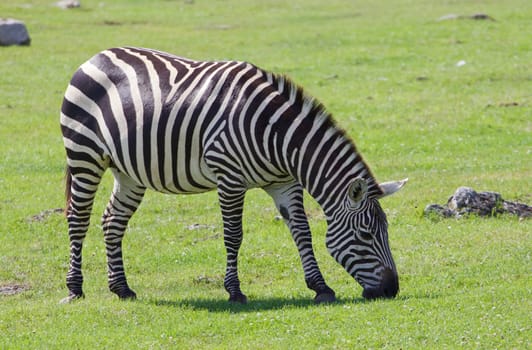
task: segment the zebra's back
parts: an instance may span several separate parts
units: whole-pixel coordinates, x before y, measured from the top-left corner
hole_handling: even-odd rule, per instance
[[[238,120],[253,112],[250,96],[264,93],[270,87],[265,72],[248,63],[233,61],[194,61],[152,50],[132,48],[116,48],[101,52],[82,65],[75,73],[66,91],[62,108],[61,123],[70,160],[90,158],[97,161],[97,167],[115,167],[138,183],[155,190],[170,193],[193,193],[206,191],[216,187],[216,178],[212,168],[207,165],[205,155],[209,150],[214,161],[220,157],[233,157],[232,161],[243,167],[243,175],[251,175],[246,180],[252,186],[267,182],[271,179],[254,179],[251,169],[257,164],[246,166],[246,157],[238,156],[250,137],[239,135],[226,136],[230,133],[243,133],[241,127],[251,127],[249,121]],[[278,177],[279,171],[275,170],[273,178]],[[226,144],[229,137],[232,144]],[[92,156],[86,155],[89,150]]]

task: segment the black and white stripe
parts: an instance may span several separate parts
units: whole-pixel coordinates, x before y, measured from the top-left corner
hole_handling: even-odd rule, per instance
[[[122,257],[121,241],[128,222],[142,200],[146,189],[175,194],[197,193],[217,189],[224,226],[224,240],[227,251],[225,286],[232,301],[245,302],[238,278],[237,257],[242,238],[242,211],[245,192],[252,187],[261,187],[271,195],[292,233],[300,254],[308,287],[316,292],[316,302],[334,300],[334,292],[326,285],[314,256],[310,231],[303,206],[303,189],[307,190],[322,206],[328,222],[327,245],[332,255],[363,286],[365,297],[395,296],[398,290],[398,278],[388,244],[386,218],[376,199],[399,190],[406,181],[378,184],[352,142],[335,124],[323,107],[286,78],[265,71],[249,63],[233,61],[194,61],[154,50],[135,48],[115,48],[101,52],[82,65],[75,73],[65,93],[61,114],[61,125],[67,156],[67,213],[71,251],[67,285],[70,292],[67,301],[82,297],[82,248],[97,187],[105,170],[110,167],[115,177],[115,185],[102,220],[107,253],[110,289],[122,298],[136,297],[126,282]]]

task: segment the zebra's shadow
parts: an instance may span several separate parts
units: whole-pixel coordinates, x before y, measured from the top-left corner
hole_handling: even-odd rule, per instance
[[[225,299],[213,299],[199,298],[176,300],[167,300],[161,299],[155,300],[147,300],[146,302],[153,305],[167,307],[171,307],[189,309],[206,310],[210,312],[229,312],[233,313],[262,311],[273,310],[288,308],[306,308],[323,307],[329,305],[341,305],[368,302],[362,298],[353,300],[339,299],[332,303],[317,304],[310,298],[286,298],[268,297],[266,298],[254,298],[249,300],[247,304],[230,303]]]
[[[355,305],[375,302],[372,300],[368,300],[361,297],[352,299],[348,298],[338,298],[335,302],[331,303],[316,304],[312,298],[291,298],[269,297],[258,297],[254,298],[250,298],[247,304],[229,303],[227,299],[211,298],[193,298],[176,300],[160,299],[153,299],[143,300],[144,303],[161,307],[168,307],[198,310],[205,310],[211,312],[218,312],[241,313],[274,310],[289,308],[298,308],[305,309],[332,306]],[[410,299],[436,299],[442,296],[437,293],[430,293],[426,294],[401,295],[395,298],[386,300],[386,302],[404,302]]]

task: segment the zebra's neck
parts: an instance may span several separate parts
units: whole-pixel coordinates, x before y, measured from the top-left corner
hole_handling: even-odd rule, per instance
[[[288,113],[288,118],[278,119],[282,126],[276,130],[283,130],[277,142],[285,166],[290,172],[318,202],[327,214],[344,200],[348,186],[356,177],[365,178],[368,182],[369,196],[376,196],[382,193],[377,182],[351,140],[336,124],[332,117],[320,103],[304,94],[303,90],[284,78],[280,78],[283,86],[279,90],[292,102],[291,113]]]

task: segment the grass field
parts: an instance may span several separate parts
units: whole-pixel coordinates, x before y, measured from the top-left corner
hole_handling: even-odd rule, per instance
[[[504,215],[496,218],[436,219],[423,218],[423,208],[430,203],[444,203],[459,185],[500,192],[505,199],[532,203],[532,8],[528,0],[488,1],[388,1],[307,0],[279,1],[237,0],[153,1],[83,1],[80,9],[60,10],[51,1],[13,0],[0,2],[0,17],[11,17],[26,21],[32,40],[30,47],[0,47],[0,300],[0,349],[60,348],[243,348],[325,348],[408,349],[427,348],[530,349],[532,345],[532,221]],[[352,137],[379,180],[411,179],[400,193],[381,201],[390,222],[390,242],[400,276],[401,291],[397,299],[368,302],[360,297],[362,290],[326,252],[324,238],[326,228],[321,211],[311,197],[307,202],[316,253],[327,281],[340,299],[333,305],[313,305],[313,293],[306,288],[295,245],[266,194],[258,190],[248,192],[244,221],[245,235],[240,264],[242,286],[250,301],[247,305],[229,305],[222,285],[225,262],[220,214],[215,193],[192,196],[167,196],[149,192],[132,221],[123,246],[130,285],[140,298],[133,302],[121,302],[107,290],[105,251],[98,220],[113,184],[109,175],[101,185],[90,230],[84,246],[85,299],[65,306],[58,303],[67,293],[64,280],[68,265],[67,225],[61,214],[49,210],[63,207],[64,151],[59,126],[59,109],[63,93],[74,70],[98,50],[123,45],[150,47],[197,59],[241,59],[289,76],[322,102]],[[437,20],[447,14],[469,15],[484,12],[496,20]]]

